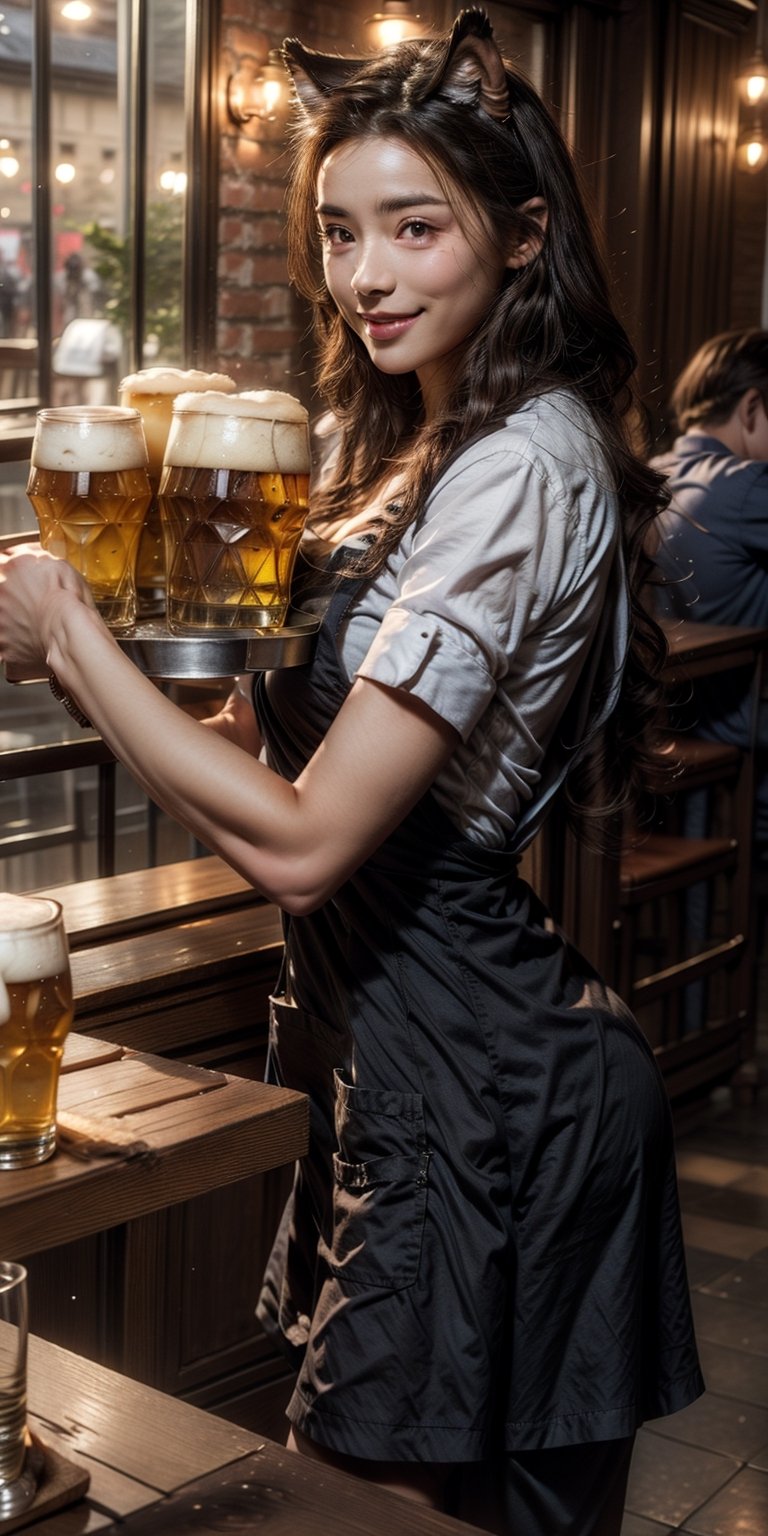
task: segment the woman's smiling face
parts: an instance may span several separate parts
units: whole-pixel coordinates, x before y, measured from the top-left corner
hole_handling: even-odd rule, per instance
[[[330,294],[348,325],[362,340],[376,367],[386,374],[417,374],[428,414],[436,409],[450,378],[452,357],[485,317],[501,287],[507,261],[484,230],[479,215],[472,210],[460,222],[436,176],[421,156],[394,137],[346,141],[325,158],[318,179],[318,215],[321,231],[325,277]]]

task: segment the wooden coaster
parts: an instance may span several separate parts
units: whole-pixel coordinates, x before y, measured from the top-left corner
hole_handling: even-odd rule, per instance
[[[44,1444],[27,1429],[28,1447],[28,1466],[37,1478],[37,1489],[33,1498],[26,1508],[16,1515],[0,1521],[0,1536],[13,1532],[82,1498],[87,1491],[90,1481],[90,1473],[80,1466],[68,1460],[56,1450]]]

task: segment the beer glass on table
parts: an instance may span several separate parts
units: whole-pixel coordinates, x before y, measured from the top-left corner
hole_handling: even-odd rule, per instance
[[[307,410],[294,397],[279,391],[264,390],[228,396],[220,392],[179,395],[174,404],[159,498],[166,550],[167,623],[172,634],[208,633],[280,628],[286,621],[295,556],[309,510],[309,435]]]
[[[110,628],[117,632],[129,631],[136,622],[136,561],[140,535],[151,495],[147,471],[147,451],[139,412],[115,406],[47,408],[38,412],[26,492],[37,516],[43,548],[70,563],[85,577],[99,611]]]
[[[27,1450],[26,1415],[27,1348],[28,1328],[27,1272],[20,1264],[0,1260],[0,1523],[20,1514],[31,1502],[36,1490],[36,1480],[24,1476]]]
[[[236,390],[236,383],[227,375],[192,369],[159,366],[141,370],[123,379],[120,384],[119,401],[122,406],[138,410],[143,423],[148,455],[148,471],[152,497],[140,537],[136,569],[137,609],[139,618],[161,614],[165,609],[165,561],[162,530],[157,498],[174,399],[179,393],[211,391],[230,393]]]
[[[26,1167],[46,1160],[55,1150],[56,1108],[59,1072],[64,1045],[74,1014],[67,939],[60,904],[52,899],[1,893],[0,898],[0,1170]]]

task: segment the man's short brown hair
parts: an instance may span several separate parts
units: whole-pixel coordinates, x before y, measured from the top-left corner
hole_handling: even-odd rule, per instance
[[[728,420],[741,398],[749,389],[756,388],[765,401],[768,394],[768,330],[753,329],[721,333],[707,340],[689,361],[677,379],[672,392],[671,407],[682,432],[703,424],[719,425]]]

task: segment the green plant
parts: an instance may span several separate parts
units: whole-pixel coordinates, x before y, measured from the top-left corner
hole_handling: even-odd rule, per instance
[[[180,297],[183,248],[183,211],[181,199],[175,198],[147,204],[144,249],[145,294],[145,334],[157,336],[159,356],[168,363],[181,363],[182,318]],[[130,333],[132,313],[131,274],[131,236],[117,236],[113,231],[95,221],[83,227],[82,233],[94,255],[94,267],[106,291],[105,313],[125,336]]]

